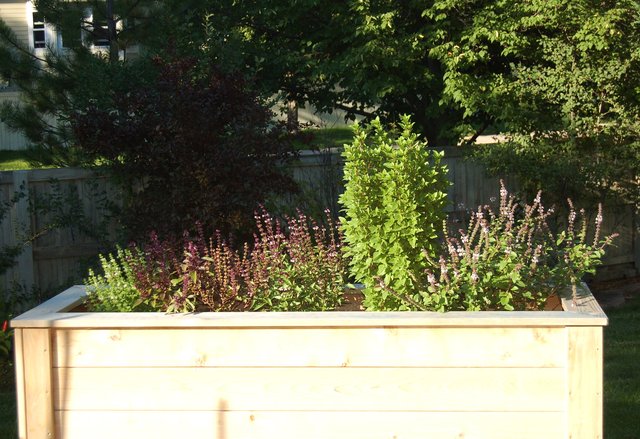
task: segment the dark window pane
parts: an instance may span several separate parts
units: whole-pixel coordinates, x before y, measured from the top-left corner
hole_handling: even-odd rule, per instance
[[[94,46],[103,47],[107,47],[110,45],[108,28],[106,22],[94,22],[93,33],[93,42]]]
[[[45,23],[44,17],[42,14],[35,12],[37,13],[33,13],[33,18],[34,28],[38,27],[36,26],[44,27],[44,21]]]
[[[43,30],[34,30],[34,47],[37,48],[43,48],[46,46],[45,37],[45,31]]]
[[[45,24],[44,17],[38,13],[33,13],[33,32],[34,48],[42,48],[46,47]]]

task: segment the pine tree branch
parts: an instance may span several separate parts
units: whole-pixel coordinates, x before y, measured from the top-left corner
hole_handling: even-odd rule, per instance
[[[5,29],[0,28],[0,31],[4,30],[4,32],[0,32],[0,38],[12,47],[31,58],[44,63],[47,63],[47,60],[39,57],[35,55],[32,51],[24,47],[18,40],[14,33],[3,22],[4,27]]]

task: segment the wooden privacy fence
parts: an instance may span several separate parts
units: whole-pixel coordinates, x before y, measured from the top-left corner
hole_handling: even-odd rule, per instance
[[[120,199],[113,186],[108,183],[105,177],[88,170],[78,169],[47,169],[23,171],[0,172],[0,195],[5,204],[18,193],[25,194],[12,203],[0,226],[0,248],[18,244],[29,238],[15,264],[0,279],[0,288],[7,291],[19,284],[28,289],[32,286],[49,289],[80,282],[86,274],[86,261],[105,249],[118,235],[111,208]],[[337,213],[337,199],[342,190],[342,167],[339,149],[323,152],[304,151],[298,162],[290,167],[294,177],[302,186],[302,197],[283,201],[305,207],[328,207]],[[446,148],[444,161],[449,169],[449,177],[453,184],[449,190],[449,212],[455,216],[479,205],[492,203],[499,195],[499,179],[485,177],[481,167],[464,159],[456,148]],[[632,205],[608,207],[605,211],[603,233],[618,232],[620,236],[605,258],[605,271],[611,271],[611,276],[619,275],[640,267],[640,218]],[[514,187],[513,179],[507,179],[508,187]]]
[[[81,280],[86,260],[106,249],[116,236],[110,205],[118,199],[105,177],[89,170],[64,168],[21,171],[0,172],[0,195],[7,210],[0,226],[0,248],[22,245],[22,250],[15,263],[0,279],[0,288],[7,292],[20,286],[28,290],[34,287],[49,289]]]

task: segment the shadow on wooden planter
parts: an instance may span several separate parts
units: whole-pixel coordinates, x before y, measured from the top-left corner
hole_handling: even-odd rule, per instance
[[[569,297],[562,298],[564,311],[427,313],[423,312],[231,313],[173,314],[67,312],[85,299],[85,287],[75,286],[14,320],[20,438],[73,439],[128,438],[253,439],[290,438],[333,439],[418,438],[591,439],[602,438],[602,329],[608,319],[584,284],[575,303]]]

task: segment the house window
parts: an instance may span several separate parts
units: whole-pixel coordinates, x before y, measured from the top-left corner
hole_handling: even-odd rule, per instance
[[[45,22],[44,18],[41,14],[37,13],[33,13],[33,34],[34,48],[46,48],[46,35]]]
[[[110,45],[109,33],[108,26],[106,20],[93,20],[92,37],[92,42],[95,47],[109,47]]]

